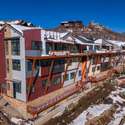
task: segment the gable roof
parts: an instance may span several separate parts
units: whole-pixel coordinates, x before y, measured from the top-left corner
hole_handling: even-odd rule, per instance
[[[11,27],[13,29],[22,35],[23,35],[23,31],[34,29],[42,29],[38,27],[30,27],[19,25],[13,24],[9,24],[7,23],[3,25],[3,29],[4,28],[7,26]]]
[[[73,41],[75,41],[73,42],[77,44],[86,45],[95,44],[93,41],[81,35],[70,32],[65,32],[64,31],[65,35],[63,35],[62,39],[68,41],[71,39]]]
[[[42,29],[38,27],[28,27],[19,25],[13,24],[11,24],[12,27],[18,31],[23,34],[23,31],[27,30],[36,29]]]
[[[106,40],[102,39],[98,39],[94,41],[94,43],[106,46],[112,46],[114,45]]]
[[[74,36],[82,42],[88,44],[94,44],[94,42],[90,40],[83,36],[79,35],[76,35],[78,36]]]
[[[111,40],[107,40],[108,42],[114,45],[121,47],[121,46],[125,46],[125,42],[121,41]]]

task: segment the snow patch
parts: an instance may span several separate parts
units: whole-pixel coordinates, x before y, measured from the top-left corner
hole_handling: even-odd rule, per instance
[[[93,118],[100,115],[101,114],[106,110],[110,109],[111,105],[104,104],[100,104],[98,105],[94,105],[90,107],[77,117],[71,124],[72,125],[84,125],[87,121],[88,119],[92,119]]]
[[[17,119],[19,118],[12,117],[11,119],[11,123],[12,122],[16,124],[20,125],[23,120],[21,119]]]

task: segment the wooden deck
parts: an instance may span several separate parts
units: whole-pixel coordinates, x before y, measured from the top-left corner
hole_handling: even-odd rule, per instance
[[[42,104],[43,103],[44,103],[50,99],[51,99],[59,95],[64,93],[65,91],[70,90],[75,87],[75,84],[71,85],[70,85],[55,91],[43,96],[36,99],[27,103],[27,105],[32,106],[38,106]]]
[[[74,93],[78,91],[78,86],[77,88],[76,84],[72,84],[74,85],[70,85],[66,87],[60,89],[50,93],[44,96],[38,98],[30,102],[29,101],[27,105],[28,107],[28,112],[33,115],[39,114],[40,112],[54,105],[60,101],[66,98]]]

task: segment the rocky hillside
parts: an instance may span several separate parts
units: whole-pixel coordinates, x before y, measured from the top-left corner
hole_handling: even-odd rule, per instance
[[[61,31],[59,32],[70,31],[76,33],[82,34],[83,35],[90,39],[99,39],[97,38],[109,39],[116,40],[125,41],[125,34],[120,33],[116,32],[113,31],[109,29],[102,25],[91,22],[87,25],[89,26],[85,26],[81,21],[67,21],[63,22],[57,27],[52,30],[57,31]]]
[[[88,38],[94,40],[99,38],[106,39],[110,39],[114,40],[125,41],[125,33],[121,33],[115,32],[109,29],[102,25],[92,22],[89,23],[88,26],[86,26],[81,22],[83,21],[65,21],[61,23],[60,24],[58,27],[51,29],[48,30],[52,30],[62,32],[68,31],[73,33],[75,34],[79,34],[83,35]],[[11,21],[0,21],[0,26],[2,26],[6,23],[19,25],[33,27],[31,26],[36,26],[30,22],[29,22],[22,20],[13,20],[15,21],[9,20]]]

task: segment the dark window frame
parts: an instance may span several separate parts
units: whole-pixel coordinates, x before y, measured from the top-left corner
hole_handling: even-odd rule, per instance
[[[76,72],[71,72],[70,74],[70,78],[71,80],[74,79],[75,75]]]
[[[52,84],[57,85],[61,83],[61,76],[54,76],[52,79]]]
[[[42,50],[42,42],[40,41],[32,41],[32,50]]]
[[[15,85],[16,92],[21,93],[21,81],[12,81],[16,84]]]
[[[18,59],[13,59],[12,62],[12,69],[17,71],[21,71],[21,61]]]
[[[18,38],[14,39],[11,39],[11,49],[12,55],[16,55],[19,56],[20,54],[20,39]]]

